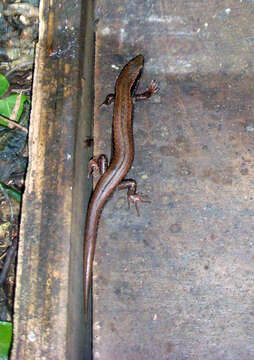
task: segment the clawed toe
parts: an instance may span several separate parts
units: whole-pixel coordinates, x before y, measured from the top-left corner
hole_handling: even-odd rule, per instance
[[[128,206],[130,209],[130,202],[133,202],[135,206],[137,213],[138,216],[140,216],[140,213],[138,207],[138,202],[148,203],[152,202],[151,201],[147,195],[139,194],[128,194],[127,196],[128,202]]]
[[[157,93],[159,91],[159,87],[157,82],[153,80],[152,80],[149,87],[149,91],[153,94]]]

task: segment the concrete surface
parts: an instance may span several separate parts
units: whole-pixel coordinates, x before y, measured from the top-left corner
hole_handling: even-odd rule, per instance
[[[254,92],[253,70],[254,48],[254,1],[167,1],[131,2],[97,1],[96,61],[95,154],[110,153],[112,108],[97,108],[107,94],[113,91],[115,80],[123,65],[139,52],[145,56],[145,66],[139,89],[144,89],[153,78],[159,82],[160,92],[150,100],[136,103],[134,117],[135,159],[128,177],[137,179],[139,190],[151,197],[152,204],[140,204],[141,217],[137,217],[133,206],[128,211],[125,191],[115,193],[106,205],[102,215],[98,234],[94,275],[94,359],[213,360],[252,360],[254,356],[254,308],[253,304],[254,256],[253,225],[254,213],[254,114],[253,110]]]

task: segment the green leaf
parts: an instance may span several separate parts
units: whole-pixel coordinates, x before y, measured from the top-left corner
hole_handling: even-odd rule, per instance
[[[0,360],[8,360],[8,357],[11,345],[12,337],[12,324],[13,323],[9,322],[0,321]]]
[[[0,74],[0,96],[2,96],[7,90],[9,86],[9,82],[8,81],[3,74]]]
[[[1,119],[0,120],[0,125],[4,126],[8,126],[8,123]]]
[[[0,99],[0,115],[2,115],[8,118],[11,118],[12,111],[16,103],[19,94],[13,94],[8,97],[3,99]],[[22,94],[20,100],[20,104],[16,118],[17,119],[11,119],[18,122],[23,111],[25,101],[30,101],[26,95]],[[1,121],[2,125],[7,125],[3,123]]]
[[[13,198],[15,200],[20,203],[22,198],[22,193],[11,187],[1,182],[0,183],[0,189],[1,187],[1,186],[5,189],[8,195],[9,196]]]

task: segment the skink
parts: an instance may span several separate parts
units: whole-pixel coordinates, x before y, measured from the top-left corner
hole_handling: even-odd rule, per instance
[[[123,180],[127,173],[131,167],[134,157],[134,145],[132,123],[132,111],[134,99],[144,99],[148,98],[158,91],[156,83],[152,81],[150,86],[143,94],[133,94],[133,91],[144,65],[144,59],[142,55],[138,55],[129,62],[122,70],[116,82],[115,90],[115,94],[109,94],[103,104],[109,104],[114,100],[113,123],[112,133],[113,151],[111,161],[108,167],[105,155],[93,158],[89,164],[89,172],[96,169],[100,171],[101,177],[97,183],[89,202],[86,221],[84,245],[84,306],[85,318],[87,318],[89,293],[91,284],[92,268],[95,250],[97,231],[101,212],[105,203],[112,193],[117,187],[121,189],[127,188],[128,205],[131,200],[135,204],[138,215],[137,201],[148,202],[147,198],[136,192],[136,182],[133,180]]]

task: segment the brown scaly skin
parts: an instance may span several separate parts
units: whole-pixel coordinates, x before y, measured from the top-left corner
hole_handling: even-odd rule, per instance
[[[128,201],[134,202],[138,213],[137,202],[149,202],[146,198],[136,193],[136,183],[134,180],[122,181],[131,167],[134,157],[134,145],[132,123],[132,117],[133,99],[144,99],[150,97],[159,90],[154,81],[144,94],[137,95],[132,96],[132,89],[138,78],[143,68],[144,63],[144,59],[142,55],[138,55],[129,62],[122,70],[116,82],[115,93],[108,96],[103,104],[108,104],[114,101],[113,125],[113,154],[108,168],[106,170],[104,165],[106,161],[105,156],[96,157],[90,161],[90,170],[97,167],[101,171],[102,175],[97,184],[91,197],[88,208],[85,231],[84,250],[84,306],[85,316],[87,320],[88,303],[92,272],[92,268],[94,256],[98,225],[101,212],[106,201],[121,182],[120,188],[127,188]]]

